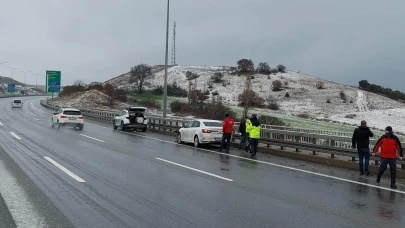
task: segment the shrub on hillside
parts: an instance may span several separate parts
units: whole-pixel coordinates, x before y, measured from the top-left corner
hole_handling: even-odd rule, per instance
[[[278,102],[274,100],[270,101],[270,102],[267,107],[272,110],[276,110],[275,111],[280,109],[280,106]]]
[[[282,82],[280,80],[276,80],[272,82],[272,87],[273,89],[271,90],[276,91],[281,91],[282,89]]]
[[[224,74],[220,72],[215,72],[217,73],[213,73],[215,74],[211,76],[211,80],[215,83],[221,83],[223,80]]]
[[[246,102],[248,103],[250,107],[255,107],[259,108],[264,106],[265,100],[257,95],[257,93],[251,90],[252,91],[244,91],[243,93],[239,94],[238,98],[239,106],[244,107]]]
[[[143,100],[136,101],[137,104],[145,107],[149,109],[161,109],[161,105],[155,100],[147,99]]]
[[[328,103],[331,103],[331,99],[329,98],[328,97],[326,102]]]
[[[298,114],[297,117],[307,119],[310,117],[308,113],[300,113],[302,114]]]
[[[187,97],[188,92],[184,89],[178,86],[176,82],[173,83],[167,86],[167,92],[168,96],[177,97],[183,97],[181,98]],[[158,86],[151,92],[156,95],[163,95],[164,93],[163,86]]]
[[[345,102],[347,101],[346,95],[343,90],[339,92],[339,95],[341,99]]]
[[[315,85],[317,89],[325,89],[324,82],[320,81],[316,82],[316,85]]]
[[[192,106],[191,104],[178,101],[174,101],[170,103],[170,107],[171,111],[175,113],[190,114],[192,113]]]
[[[268,63],[266,62],[261,62],[258,64],[257,71],[264,74],[268,74],[270,73],[270,69],[271,69]]]
[[[289,98],[290,96],[291,95],[287,92],[285,95],[286,98]]]
[[[88,90],[94,90],[103,91],[104,89],[103,85],[100,83],[94,83],[90,85],[89,84]]]
[[[253,71],[254,69],[254,64],[252,60],[248,59],[241,59],[237,62],[238,68],[238,69],[240,72],[244,72]]]
[[[283,65],[281,64],[277,66],[277,71],[283,73],[287,72],[286,71],[286,67]]]
[[[285,126],[286,124],[280,119],[276,117],[263,115],[259,115],[259,120],[261,124],[271,125],[280,126]]]
[[[358,115],[354,114],[349,114],[344,117],[346,118],[353,119]]]
[[[289,83],[288,81],[284,81],[284,86],[285,88],[288,87]]]
[[[275,74],[279,73],[278,72],[277,68],[274,68],[270,70],[270,73]]]

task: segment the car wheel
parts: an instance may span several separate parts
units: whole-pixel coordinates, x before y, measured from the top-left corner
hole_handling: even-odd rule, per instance
[[[115,121],[114,119],[113,121],[113,129],[116,130],[117,130],[118,126],[116,126]]]
[[[120,130],[123,131],[125,130],[124,123],[122,121],[120,125]]]
[[[200,144],[198,136],[195,136],[194,139],[194,147],[198,148],[199,146],[200,148]]]
[[[177,136],[176,141],[178,144],[182,144],[183,142],[181,139],[181,133],[178,133]]]
[[[80,129],[78,130],[83,130],[84,126],[84,124],[79,124],[78,128]]]

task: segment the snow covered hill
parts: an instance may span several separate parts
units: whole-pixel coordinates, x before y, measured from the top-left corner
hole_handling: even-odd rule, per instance
[[[299,73],[290,71],[283,73],[271,74],[269,79],[267,75],[259,74],[254,74],[252,81],[252,89],[267,101],[269,98],[277,100],[280,105],[280,110],[277,111],[269,110],[269,112],[290,115],[295,115],[306,113],[315,118],[329,118],[330,116],[341,115],[360,112],[364,112],[397,108],[405,108],[405,104],[390,99],[382,96],[360,90],[354,87],[344,85]],[[215,72],[220,72],[224,74],[224,78],[225,85],[222,83],[214,83],[211,92],[218,92],[220,98],[226,103],[232,106],[237,106],[238,102],[237,99],[239,94],[243,92],[246,76],[242,75],[232,74],[231,67],[193,66],[173,66],[168,69],[168,84],[176,83],[184,89],[188,89],[189,83],[186,78],[187,71],[201,75],[197,80],[197,88],[201,90],[207,89],[212,76]],[[150,82],[150,89],[163,85],[164,75],[164,67],[160,66],[153,67],[155,77]],[[112,83],[122,88],[131,89],[135,86],[129,83],[129,74],[124,74],[106,82]],[[276,80],[280,80],[285,88],[277,92],[272,91],[272,82]],[[316,84],[322,82],[324,89],[317,89]],[[346,98],[346,103],[342,98],[341,91]],[[284,97],[288,91],[290,97]]]

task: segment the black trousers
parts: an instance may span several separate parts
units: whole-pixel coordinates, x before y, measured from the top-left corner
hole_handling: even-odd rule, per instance
[[[395,183],[396,181],[396,167],[397,169],[396,163],[396,159],[392,158],[381,158],[379,170],[378,174],[378,178],[382,178],[381,177],[387,168],[387,164],[388,165],[390,166],[391,182],[391,183]]]
[[[220,146],[219,151],[223,151],[222,150],[224,147],[226,142],[226,152],[229,152],[231,141],[231,139],[232,133],[223,133],[223,134]]]

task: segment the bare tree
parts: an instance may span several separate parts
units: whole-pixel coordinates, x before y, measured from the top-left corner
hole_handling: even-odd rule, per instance
[[[248,59],[241,59],[237,62],[238,68],[238,69],[240,72],[244,72],[253,71],[254,69],[254,64],[252,60]]]
[[[266,62],[261,62],[258,64],[257,71],[258,71],[262,73],[266,73],[264,74],[270,73],[271,68],[270,67],[268,63]]]
[[[150,79],[154,77],[151,66],[150,66],[146,64],[139,64],[139,65],[132,67],[130,73],[131,75],[130,82],[135,82],[136,84],[138,93],[142,93],[143,89],[143,87],[147,82]]]
[[[81,80],[79,79],[74,81],[73,86],[82,87],[86,86],[85,85],[85,83]]]

